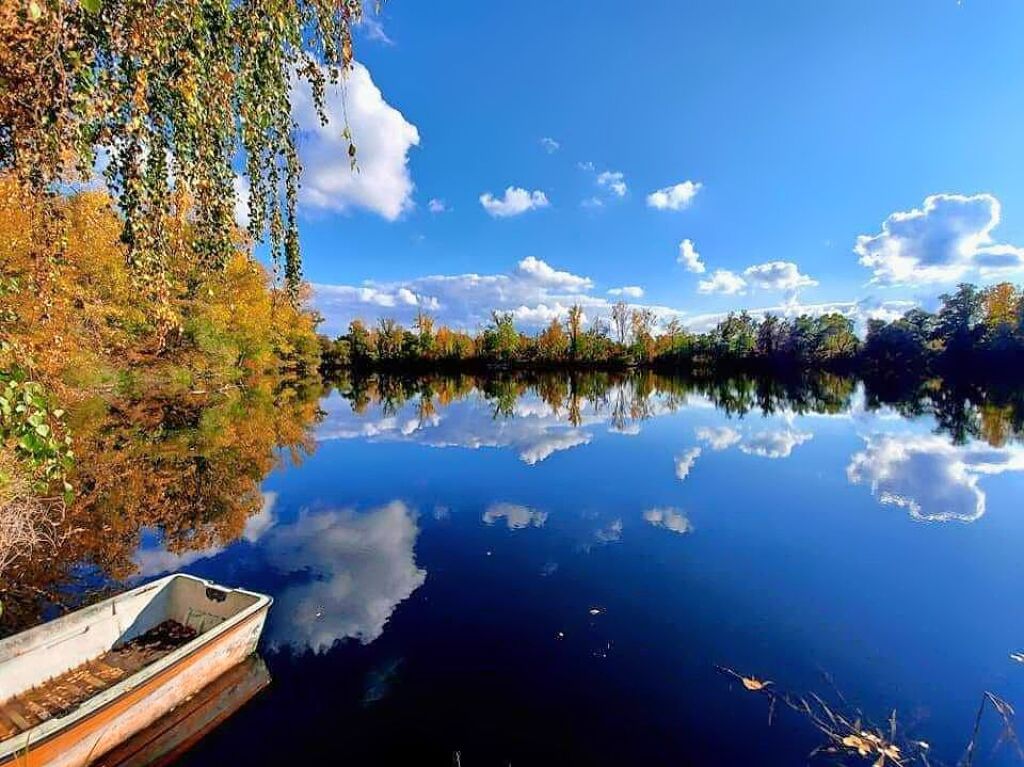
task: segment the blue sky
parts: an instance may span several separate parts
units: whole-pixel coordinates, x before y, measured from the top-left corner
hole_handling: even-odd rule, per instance
[[[590,318],[605,315],[612,288],[639,287],[622,297],[701,327],[728,309],[820,310],[833,305],[859,319],[933,301],[958,280],[1021,280],[1024,256],[1024,49],[1024,3],[975,0],[747,2],[548,2],[432,4],[393,0],[357,36],[358,66],[346,86],[347,105],[360,153],[361,174],[350,177],[338,123],[319,133],[297,103],[305,170],[301,228],[305,270],[330,332],[340,332],[353,316],[410,318],[421,305],[452,324],[476,327],[492,307],[513,310],[524,327],[535,327],[579,299]],[[680,243],[689,239],[705,271],[698,273],[680,261]],[[676,205],[652,207],[650,194],[688,182],[674,197]],[[432,212],[430,200],[443,201],[444,211]]]

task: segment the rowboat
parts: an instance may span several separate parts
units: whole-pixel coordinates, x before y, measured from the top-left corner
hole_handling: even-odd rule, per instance
[[[155,723],[254,653],[272,600],[267,596],[239,589],[229,589],[200,578],[176,573],[0,641],[0,767],[85,767]]]
[[[252,655],[240,664],[227,671],[186,702],[165,714],[148,727],[94,762],[93,767],[166,767],[175,763],[195,745],[223,722],[233,715],[270,683],[270,675],[264,660],[258,655]]]

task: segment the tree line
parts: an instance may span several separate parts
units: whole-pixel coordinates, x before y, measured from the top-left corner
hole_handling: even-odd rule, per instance
[[[970,284],[960,284],[954,292],[941,295],[936,313],[916,308],[893,320],[869,319],[863,341],[857,334],[852,318],[836,312],[789,318],[770,313],[758,318],[745,311],[727,315],[707,332],[690,332],[677,317],[660,324],[653,310],[620,302],[612,306],[610,316],[586,321],[583,306],[572,305],[564,319],[556,318],[534,335],[517,328],[513,313],[494,311],[488,324],[475,333],[437,325],[433,317],[421,311],[408,329],[392,318],[381,318],[374,326],[355,318],[345,334],[333,338],[319,337],[324,369],[477,366],[536,367],[741,367],[745,366],[883,370],[942,368],[972,360],[983,365],[1010,363],[1016,365],[1024,361],[1024,302],[1021,289],[1007,282],[982,289]]]

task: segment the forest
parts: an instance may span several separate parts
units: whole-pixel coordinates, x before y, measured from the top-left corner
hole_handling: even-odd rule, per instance
[[[554,319],[541,332],[531,335],[516,328],[512,312],[494,312],[487,326],[475,333],[436,325],[431,315],[420,313],[410,329],[387,317],[371,326],[358,319],[351,322],[347,333],[334,339],[320,337],[322,365],[327,372],[351,367],[367,369],[489,367],[579,367],[602,368],[655,367],[687,370],[746,368],[832,370],[863,373],[949,371],[969,365],[988,370],[1015,368],[1024,363],[1024,302],[1021,289],[1007,282],[984,288],[962,283],[955,291],[941,296],[937,312],[914,309],[895,319],[868,319],[864,340],[859,337],[852,319],[839,313],[785,317],[769,313],[759,319],[747,312],[730,313],[707,332],[689,332],[677,318],[659,326],[653,310],[615,303],[609,319],[599,317],[587,323],[583,306],[572,306],[565,321]]]

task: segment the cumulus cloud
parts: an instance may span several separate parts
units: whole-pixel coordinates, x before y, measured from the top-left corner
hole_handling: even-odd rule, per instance
[[[794,262],[774,261],[748,267],[743,274],[748,284],[756,288],[767,290],[775,290],[794,291],[804,287],[816,286],[818,282],[799,272],[798,266]]]
[[[295,523],[275,528],[262,546],[271,568],[298,580],[277,593],[270,631],[271,641],[276,644],[311,649],[316,652],[326,651],[341,639],[353,638],[366,645],[379,637],[395,608],[425,582],[426,572],[415,564],[414,546],[419,531],[414,512],[399,500],[364,513],[350,509],[319,512],[303,512]]]
[[[741,275],[729,270],[718,269],[712,274],[710,279],[699,281],[698,291],[703,294],[743,295],[748,289],[771,290],[779,290],[794,293],[802,288],[818,285],[816,281],[806,275],[800,273],[798,266],[792,262],[775,261],[751,266],[745,269]],[[695,263],[701,267],[698,271],[703,271],[703,266],[699,261],[699,257],[694,251]],[[680,262],[684,262],[683,245],[680,249]],[[684,240],[684,245],[690,241]]]
[[[747,284],[744,278],[732,271],[719,269],[713,272],[710,279],[700,281],[698,285],[698,292],[705,294],[742,295],[746,290]]]
[[[711,450],[720,451],[730,448],[741,440],[742,436],[737,430],[727,426],[720,427],[701,427],[696,430],[696,437],[707,445]]]
[[[541,146],[547,153],[552,154],[560,149],[560,143],[556,140],[550,137],[541,137],[540,142]]]
[[[570,292],[577,292],[589,289],[594,285],[590,278],[584,277],[567,272],[554,269],[544,261],[533,256],[529,256],[518,263],[517,270],[520,274],[548,288],[564,290]]]
[[[695,447],[683,453],[675,458],[675,474],[678,480],[685,480],[689,474],[702,452],[701,448]]]
[[[345,212],[357,208],[372,211],[392,221],[413,206],[412,194],[414,186],[408,167],[408,152],[421,141],[417,128],[405,118],[401,112],[387,103],[365,66],[355,62],[346,76],[344,105],[341,85],[328,86],[326,98],[327,125],[322,125],[315,110],[310,85],[301,78],[293,77],[292,112],[298,126],[298,149],[303,168],[300,201],[305,208]],[[358,173],[350,168],[347,143],[340,133],[346,114],[358,152]]]
[[[451,326],[474,330],[490,321],[492,310],[512,312],[524,330],[534,330],[556,318],[564,318],[573,304],[582,305],[588,323],[597,317],[610,317],[613,297],[592,294],[594,282],[588,277],[554,267],[536,256],[522,259],[510,273],[484,275],[473,273],[428,276],[388,283],[367,282],[361,285],[314,285],[313,303],[325,319],[323,331],[330,334],[344,333],[351,319],[361,318],[371,321],[382,315],[392,317],[404,323],[411,323],[420,307],[435,313],[437,320]],[[659,321],[685,317],[685,312],[664,306],[649,305]],[[415,305],[408,301],[410,295],[398,292],[404,288],[418,299]]]
[[[549,434],[530,443],[519,452],[519,458],[528,465],[534,465],[545,460],[555,453],[561,451],[588,444],[592,436],[587,432],[575,430]]]
[[[700,255],[695,248],[693,241],[689,239],[683,239],[679,245],[679,253],[677,259],[677,263],[683,264],[687,271],[698,274],[706,272],[706,268],[702,260]]]
[[[636,299],[642,298],[644,294],[643,288],[638,286],[624,286],[619,288],[612,288],[607,291],[609,295],[620,297],[624,297]]]
[[[544,192],[537,190],[531,191],[518,187],[508,186],[502,198],[496,198],[489,192],[482,194],[479,199],[482,206],[493,217],[510,217],[519,215],[534,209],[545,208],[549,206],[549,202]]]
[[[624,197],[628,190],[627,185],[625,182],[623,173],[619,171],[603,171],[598,175],[596,179],[598,186],[604,187],[608,189],[617,197]]]
[[[854,484],[868,484],[880,503],[904,508],[916,520],[942,522],[949,521],[972,522],[984,515],[986,508],[986,494],[979,485],[981,477],[996,475],[1009,471],[1024,471],[1024,449],[1019,445],[997,448],[976,442],[968,445],[952,445],[946,438],[931,434],[874,434],[865,438],[866,448],[855,454],[847,468],[847,478]]]
[[[701,183],[688,180],[677,184],[657,190],[649,194],[646,199],[648,206],[657,209],[678,211],[688,207],[702,187]]]
[[[926,198],[921,208],[895,212],[884,221],[879,234],[858,236],[854,250],[862,265],[872,270],[872,283],[886,285],[915,285],[958,280],[974,269],[983,273],[1024,268],[1024,248],[994,242],[992,234],[1001,219],[1001,207],[997,198],[990,194],[965,195],[955,194],[936,194]]]
[[[687,534],[693,531],[693,525],[681,510],[670,507],[657,507],[643,511],[643,517],[645,521],[654,526],[663,528],[678,534]]]
[[[508,529],[513,530],[526,528],[531,526],[542,527],[547,519],[547,513],[534,510],[524,505],[503,502],[490,505],[484,513],[482,519],[487,525],[492,525],[500,520],[504,519]]]
[[[790,456],[794,448],[812,439],[814,434],[803,432],[799,432],[788,428],[783,430],[763,431],[743,439],[739,447],[742,452],[752,455],[773,459],[786,458]]]
[[[449,209],[445,201],[439,198],[431,198],[428,203],[428,208],[429,212],[435,214],[447,212]]]

